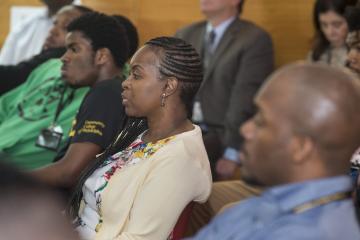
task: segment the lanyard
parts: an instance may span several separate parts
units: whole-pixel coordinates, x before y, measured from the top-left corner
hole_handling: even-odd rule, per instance
[[[333,202],[341,200],[350,198],[351,196],[351,191],[347,191],[343,192],[340,192],[329,195],[312,200],[308,202],[306,202],[295,207],[291,210],[292,213],[299,214],[314,208]]]
[[[63,84],[59,84],[59,78],[52,77],[41,83],[41,85],[38,85],[30,89],[26,90],[26,96],[22,97],[20,101],[16,106],[18,111],[19,117],[29,122],[38,121],[52,116],[48,113],[52,113],[48,105],[57,100],[60,94],[60,98],[56,108],[54,119],[51,124],[55,126],[56,120],[57,121],[61,111],[62,111],[66,104],[70,103],[73,99],[75,91],[74,88],[69,94],[65,94],[68,86]],[[34,107],[40,107],[41,104],[42,106],[41,112],[36,109],[33,111]],[[64,102],[64,95],[68,95]],[[34,104],[30,105],[29,104],[34,102]]]
[[[54,118],[52,125],[55,126],[61,112],[64,109],[65,105],[72,101],[72,98],[73,100],[75,90],[73,89],[65,101],[64,100],[64,96],[66,91],[68,87],[69,86],[65,85],[62,90],[61,93],[59,102],[57,106]]]

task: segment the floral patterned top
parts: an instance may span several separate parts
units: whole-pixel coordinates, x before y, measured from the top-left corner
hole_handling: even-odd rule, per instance
[[[353,155],[351,159],[351,165],[350,176],[352,177],[354,184],[357,184],[358,178],[360,171],[360,149],[359,147]]]
[[[124,150],[113,155],[107,159],[105,161],[86,181],[83,188],[84,209],[79,217],[79,224],[78,229],[82,239],[93,239],[97,231],[101,226],[102,222],[101,213],[101,195],[113,175],[118,171],[127,167],[128,166],[136,164],[147,159],[163,146],[176,136],[173,136],[153,142],[145,143],[142,139],[144,132],[138,136],[136,140],[132,143]]]
[[[355,167],[359,169],[360,167],[360,148],[358,148],[356,152],[353,155],[351,161],[353,167]]]

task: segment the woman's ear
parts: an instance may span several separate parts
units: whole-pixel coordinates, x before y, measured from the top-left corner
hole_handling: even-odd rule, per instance
[[[175,77],[169,77],[168,79],[167,77],[166,83],[164,87],[164,92],[166,96],[169,96],[175,93],[178,88],[179,82],[177,78]]]

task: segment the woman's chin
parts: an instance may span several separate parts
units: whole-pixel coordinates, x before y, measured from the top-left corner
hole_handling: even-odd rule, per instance
[[[125,112],[128,117],[134,117],[139,118],[144,117],[143,115],[138,113],[134,111],[133,111],[127,107],[125,107]]]

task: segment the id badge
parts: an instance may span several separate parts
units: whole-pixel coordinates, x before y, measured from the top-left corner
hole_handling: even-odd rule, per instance
[[[36,146],[44,148],[49,150],[56,151],[57,151],[61,142],[63,134],[62,128],[59,126],[49,126],[51,127],[41,130],[36,142]]]

